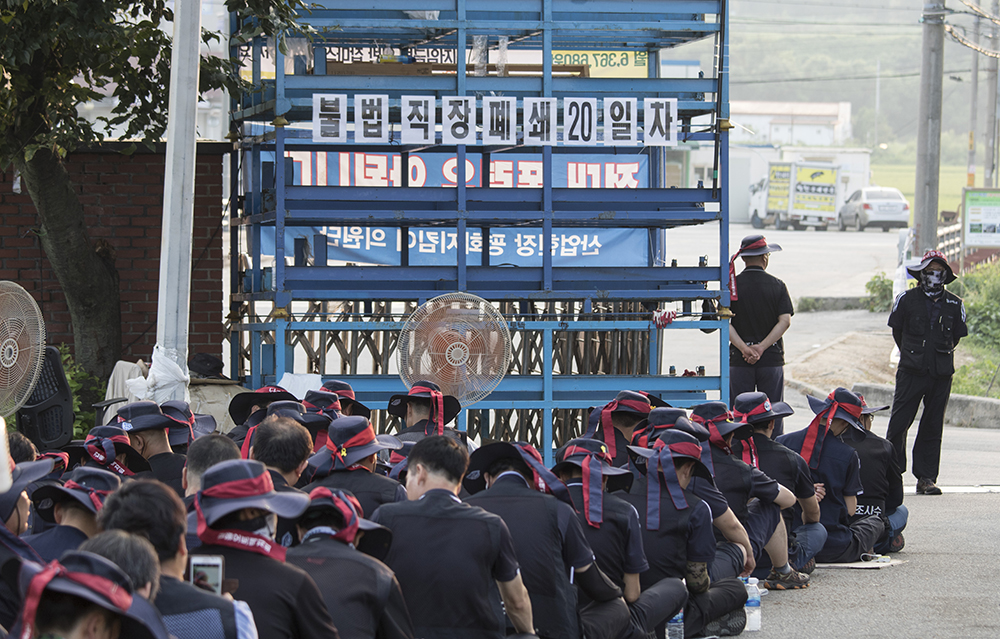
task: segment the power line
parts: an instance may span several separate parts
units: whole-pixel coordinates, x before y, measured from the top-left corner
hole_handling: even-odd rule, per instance
[[[867,22],[811,21],[756,18],[738,17],[734,17],[730,19],[732,23],[776,25],[795,25],[818,26],[829,26],[842,27],[846,26],[869,27],[905,27],[909,28],[922,26],[918,22],[908,23],[886,23],[874,24]]]
[[[920,71],[891,74],[869,75],[839,76],[813,77],[767,79],[730,80],[730,85],[758,84],[793,83],[858,80],[873,80],[878,78],[885,79],[919,77]],[[967,73],[971,71],[967,69],[957,70],[945,71],[945,74],[950,74]]]
[[[733,3],[737,5],[747,2],[782,5],[792,7],[815,7],[833,9],[847,8],[883,11],[906,11],[912,13],[917,13],[917,9],[906,7],[888,7],[866,4],[839,4],[833,5],[828,2],[787,2],[783,0],[737,0]]]

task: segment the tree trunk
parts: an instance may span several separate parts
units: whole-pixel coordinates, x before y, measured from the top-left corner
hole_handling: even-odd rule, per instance
[[[20,157],[15,162],[38,213],[41,244],[66,298],[73,329],[75,361],[87,371],[102,380],[107,380],[120,356],[122,347],[119,280],[110,247],[94,247],[89,240],[84,222],[84,211],[64,165],[58,157],[47,149],[39,149],[29,162]]]

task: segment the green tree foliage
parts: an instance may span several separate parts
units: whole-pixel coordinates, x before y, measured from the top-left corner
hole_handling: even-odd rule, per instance
[[[165,0],[0,0],[0,169],[15,165],[39,214],[39,239],[67,299],[74,331],[74,350],[77,362],[89,373],[105,378],[121,354],[120,301],[113,249],[90,243],[83,221],[83,208],[61,160],[75,149],[100,141],[111,127],[123,127],[123,137],[151,144],[161,138],[166,126],[169,95],[171,5]],[[276,39],[283,51],[286,36],[310,34],[296,23],[296,13],[309,9],[303,0],[227,0],[226,7],[237,16],[236,44],[262,34]],[[219,34],[203,32],[202,41],[217,47],[222,56],[204,56],[199,90],[225,88],[233,92],[245,88]],[[83,103],[107,97],[114,103],[110,116],[95,124],[81,116],[79,108]]]

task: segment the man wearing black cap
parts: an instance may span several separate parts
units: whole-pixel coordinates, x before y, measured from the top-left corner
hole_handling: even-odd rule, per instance
[[[299,401],[296,397],[281,387],[274,385],[270,385],[259,388],[252,392],[240,393],[231,398],[228,411],[236,427],[225,434],[239,446],[241,446],[250,428],[260,423],[266,415],[266,408],[270,403],[278,401]]]
[[[889,408],[889,406],[868,407],[862,396],[863,409],[860,419],[867,432],[864,438],[859,441],[850,438],[845,441],[857,451],[861,464],[861,478],[865,493],[859,496],[855,519],[873,515],[877,516],[883,521],[885,531],[874,547],[877,553],[898,552],[904,545],[903,531],[908,519],[908,510],[903,503],[903,492],[902,473],[897,465],[892,444],[871,431],[874,413]]]
[[[450,395],[443,394],[438,385],[431,381],[423,380],[415,383],[405,395],[394,395],[390,398],[387,410],[389,414],[403,419],[405,426],[398,434],[399,441],[418,441],[428,435],[445,435],[466,444],[470,454],[475,448],[468,440],[465,433],[448,426],[460,413],[461,405],[458,399]]]
[[[587,539],[595,555],[595,563],[622,591],[630,612],[631,624],[625,637],[644,638],[682,609],[687,600],[687,592],[682,581],[676,578],[665,578],[643,591],[641,587],[639,575],[650,568],[642,544],[642,533],[636,509],[626,501],[604,491],[608,477],[630,474],[628,470],[611,466],[607,447],[596,439],[573,439],[556,452],[557,463],[551,470],[566,484],[572,498]]]
[[[275,491],[270,475],[260,462],[242,459],[220,463],[206,471],[202,477],[202,489],[196,494],[195,503],[198,536],[203,543],[191,555],[220,555],[224,558],[225,578],[239,580],[236,595],[250,606],[260,636],[274,639],[323,638],[331,639],[339,636],[316,584],[307,573],[284,562],[286,549],[274,541],[277,517],[298,518],[309,504],[309,496],[297,493]]]
[[[733,412],[738,421],[749,424],[753,429],[753,435],[746,440],[734,442],[733,447],[734,454],[746,463],[758,468],[793,493],[801,511],[801,522],[796,522],[795,533],[791,532],[792,522],[795,512],[789,508],[782,509],[782,513],[789,542],[788,562],[799,572],[811,573],[815,566],[814,556],[821,550],[827,539],[827,531],[820,522],[820,508],[808,463],[797,453],[771,438],[776,418],[791,416],[794,411],[784,402],[771,403],[764,393],[755,391],[741,394],[735,398]],[[774,580],[765,579],[762,584],[770,589],[784,589],[780,579]]]
[[[617,638],[629,624],[629,614],[619,586],[610,581],[594,563],[595,557],[576,515],[568,490],[527,449],[527,444],[498,442],[481,447],[471,455],[465,487],[472,495],[465,500],[503,518],[512,535],[523,578],[532,602],[532,614],[537,635],[547,639],[578,639],[582,637]],[[592,602],[579,610],[575,583]],[[536,476],[540,476],[546,487],[566,500],[538,491]]]
[[[194,586],[184,580],[188,554],[183,539],[186,528],[185,508],[174,492],[158,481],[129,482],[109,497],[97,518],[102,530],[122,530],[146,538],[153,546],[160,564],[159,589],[152,602],[162,615],[170,634],[180,639],[249,639],[249,630],[256,636],[252,614],[244,602],[235,602]]]
[[[289,551],[287,561],[300,567],[312,576],[322,592],[328,608],[342,636],[360,639],[414,639],[412,623],[398,582],[390,569],[380,561],[388,552],[391,542],[391,533],[388,529],[360,516],[356,502],[350,494],[340,490],[319,487],[310,492],[310,504],[298,521],[298,531],[303,543]]]
[[[711,513],[707,505],[687,488],[694,474],[711,480],[711,473],[701,461],[701,447],[696,438],[675,428],[663,430],[650,448],[630,446],[630,450],[646,460],[639,468],[646,471],[642,483],[646,484],[646,491],[640,495],[630,493],[622,496],[637,509],[643,532],[643,543],[651,568],[639,576],[642,588],[649,588],[665,578],[684,578],[689,595],[684,617],[684,636],[697,636],[701,633],[729,636],[741,633],[747,620],[743,608],[748,595],[741,581],[734,578],[712,580],[707,567],[714,560],[716,548],[712,528]]]
[[[305,469],[312,451],[312,439],[306,428],[290,417],[279,415],[269,415],[256,428],[247,457],[265,464],[271,477],[276,491],[293,493],[306,494],[294,487]],[[290,547],[299,542],[295,520],[279,516],[275,538],[283,547]]]
[[[38,534],[26,536],[24,540],[46,561],[57,559],[67,550],[73,550],[99,531],[96,521],[96,516],[107,496],[119,488],[121,481],[118,475],[98,468],[79,467],[68,475],[64,484],[44,485],[35,490],[32,496],[35,512],[44,520],[58,525]]]
[[[841,437],[862,438],[866,432],[859,419],[863,408],[860,396],[844,388],[836,388],[824,401],[807,395],[815,417],[806,429],[784,435],[777,441],[799,454],[808,462],[813,479],[826,493],[820,502],[821,520],[829,535],[822,550],[816,556],[816,561],[822,563],[848,563],[858,561],[865,555],[873,552],[873,546],[883,533],[884,525],[878,517],[868,516],[851,522],[857,507],[858,496],[863,493],[858,452],[842,441]],[[793,530],[798,524],[798,518],[793,516]]]
[[[339,398],[342,416],[360,416],[370,419],[371,415],[371,410],[365,405],[357,400],[353,388],[349,383],[338,380],[329,380],[323,384],[321,390],[336,394]]]
[[[733,421],[733,416],[723,402],[707,402],[694,407],[691,418],[699,420],[709,431],[714,482],[726,498],[729,505],[746,530],[751,542],[755,561],[759,562],[765,550],[774,568],[768,579],[779,583],[782,589],[798,589],[808,586],[809,576],[798,572],[789,565],[787,536],[781,517],[781,509],[795,505],[794,495],[786,488],[754,466],[747,464],[733,455],[732,446],[736,433],[740,432],[741,439],[752,433],[748,424]],[[695,477],[692,481],[692,490],[698,495],[697,485],[708,480]],[[735,560],[733,570],[739,570],[740,563]],[[722,535],[716,533],[717,541],[723,541]]]
[[[79,465],[99,467],[125,477],[132,477],[139,473],[149,476],[151,468],[146,460],[131,444],[131,439],[123,428],[113,425],[97,426],[89,431],[83,443],[74,442],[63,448],[69,455],[69,468]]]
[[[788,330],[794,310],[785,284],[779,279],[766,273],[770,253],[783,250],[776,244],[768,244],[763,235],[753,235],[743,238],[740,248],[730,261],[729,285],[733,317],[730,324],[730,397],[734,398],[741,393],[757,390],[764,392],[772,402],[782,401],[783,397],[784,378],[783,374],[784,356],[782,335]],[[743,271],[736,277],[734,264],[737,257],[741,257],[746,265]],[[782,421],[778,419],[775,426],[775,437],[783,433]]]
[[[968,334],[963,300],[943,287],[957,279],[945,256],[940,251],[928,250],[918,265],[907,269],[920,285],[901,293],[895,300],[888,322],[900,354],[891,413],[886,437],[895,449],[897,464],[901,473],[906,469],[906,436],[921,402],[923,410],[914,446],[911,472],[917,479],[917,494],[940,495],[942,491],[936,485],[939,469],[943,424],[954,372],[954,351],[960,339]]]
[[[374,472],[378,452],[382,450],[397,450],[403,446],[397,438],[390,435],[376,435],[370,421],[365,417],[358,415],[341,417],[330,423],[326,444],[308,461],[313,482],[304,489],[306,493],[311,493],[314,488],[321,487],[347,490],[357,498],[362,508],[362,515],[370,515],[382,504],[407,500],[405,488],[397,481]]]
[[[174,453],[170,446],[167,431],[175,422],[163,414],[159,406],[153,401],[141,401],[125,405],[118,410],[118,426],[128,433],[134,448],[148,461],[153,477],[163,482],[175,490],[179,496],[183,496],[182,474],[186,461],[185,456]]]
[[[19,585],[24,604],[17,626],[12,629],[12,636],[19,636],[27,629],[27,637],[91,637],[141,639],[158,639],[158,634],[142,619],[130,611],[136,594],[129,578],[111,561],[90,552],[71,551],[62,556],[60,560],[44,566],[30,561],[21,564],[16,580]],[[4,572],[16,570],[17,565],[5,564]]]
[[[372,515],[372,520],[389,528],[394,537],[385,563],[395,572],[409,609],[416,636],[426,639],[502,639],[505,635],[505,625],[499,613],[502,599],[503,607],[517,632],[530,634],[533,630],[531,602],[522,581],[511,535],[503,519],[478,507],[461,502],[457,496],[468,465],[468,454],[464,446],[452,438],[441,436],[428,436],[416,443],[410,453],[407,477],[408,501],[383,505]]]

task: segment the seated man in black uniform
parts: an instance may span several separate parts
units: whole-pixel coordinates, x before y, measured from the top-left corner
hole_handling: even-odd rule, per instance
[[[462,442],[466,445],[470,454],[476,447],[468,441],[466,433],[447,426],[457,417],[461,410],[461,405],[458,399],[452,396],[443,394],[437,384],[427,380],[416,382],[405,395],[392,395],[387,408],[389,414],[403,419],[405,427],[400,430],[397,436],[400,441],[418,441],[428,435],[445,435]]]
[[[711,481],[711,474],[700,460],[701,448],[696,438],[675,428],[662,431],[650,449],[630,445],[630,450],[646,459],[644,482],[647,490],[641,494],[630,493],[622,497],[636,507],[642,527],[644,548],[651,568],[639,576],[642,588],[649,588],[665,578],[685,579],[689,595],[684,618],[684,635],[694,637],[701,633],[730,636],[742,633],[746,620],[744,607],[748,594],[742,582],[734,578],[711,580],[707,565],[714,560],[716,548],[709,507],[687,488],[694,474]]]
[[[197,520],[197,534],[203,544],[192,551],[191,555],[220,555],[224,557],[225,576],[239,581],[238,596],[251,607],[260,637],[279,639],[335,639],[339,636],[316,584],[307,573],[284,562],[286,549],[274,541],[277,516],[293,519],[302,514],[309,502],[308,496],[297,492],[277,492],[264,465],[256,461],[242,459],[219,463],[205,472],[202,478],[202,488],[196,495],[194,502]]]
[[[150,541],[158,557],[160,566],[159,588],[152,602],[159,611],[170,634],[179,639],[246,639],[248,630],[254,626],[253,614],[243,601],[235,602],[187,583],[184,579],[188,556],[187,550],[182,540],[186,529],[186,517],[184,505],[172,490],[158,481],[137,481],[127,483],[107,500],[98,517],[98,522],[103,530],[121,530],[142,536]]]
[[[310,492],[310,505],[298,521],[298,530],[302,543],[288,552],[287,560],[310,574],[322,592],[328,609],[342,636],[360,639],[414,639],[412,624],[399,584],[392,571],[379,560],[387,554],[391,541],[391,531],[360,516],[353,496],[341,490],[318,487]]]
[[[271,385],[259,388],[252,392],[236,394],[229,403],[228,411],[236,427],[226,434],[238,447],[242,445],[250,429],[260,423],[266,415],[266,408],[270,403],[278,401],[299,401],[295,396],[279,386]]]
[[[152,476],[174,489],[183,498],[182,472],[186,462],[186,457],[173,452],[169,444],[168,430],[174,422],[166,416],[154,401],[141,401],[125,405],[117,411],[118,425],[129,434],[133,447],[148,461]]]
[[[642,543],[642,533],[636,509],[630,504],[617,496],[604,492],[608,477],[630,472],[611,466],[606,446],[596,439],[573,439],[556,452],[557,463],[552,470],[567,485],[587,540],[594,552],[596,565],[622,590],[630,612],[631,624],[623,638],[643,639],[685,607],[687,592],[682,581],[676,578],[663,579],[645,590],[641,589],[640,574],[649,569]]]
[[[865,437],[860,442],[849,439],[845,442],[857,451],[861,464],[861,477],[864,493],[858,496],[858,505],[853,519],[874,515],[881,519],[885,527],[885,531],[873,548],[878,553],[899,552],[905,544],[902,532],[908,520],[908,510],[903,504],[903,487],[902,476],[892,444],[871,431],[874,413],[889,408],[889,406],[867,407],[862,396],[863,409],[860,419],[867,432]]]
[[[591,413],[587,430],[583,437],[587,438],[592,437],[604,442],[612,459],[611,465],[617,467],[626,466],[629,460],[627,448],[632,439],[636,426],[648,416],[652,408],[651,397],[643,393],[625,390],[618,393],[614,400],[607,405],[595,408]],[[655,400],[662,404],[660,400]]]
[[[418,441],[410,452],[406,481],[408,501],[382,505],[373,515],[372,520],[391,529],[394,538],[385,562],[396,574],[412,619],[415,635],[424,639],[503,639],[506,630],[501,611],[501,602],[516,631],[527,634],[533,631],[531,602],[523,583],[509,530],[501,518],[480,508],[461,502],[457,496],[468,465],[468,454],[464,446],[451,437],[431,435]]]
[[[755,567],[755,553],[746,530],[729,505],[725,497],[714,482],[702,481],[692,485],[691,489],[710,509],[716,536],[721,535],[725,540],[718,542],[714,559],[709,565],[710,577],[715,580],[738,576],[749,576]],[[669,429],[675,429],[693,436],[699,441],[702,448],[701,460],[711,476],[715,474],[709,432],[702,424],[690,421],[683,409],[670,407],[653,409],[647,419],[634,434],[632,445],[644,448],[652,448],[660,434]],[[633,483],[630,492],[637,495],[645,495],[646,485],[645,476],[645,459],[636,455],[632,460],[634,473],[637,477]]]
[[[370,515],[382,504],[406,500],[406,490],[397,480],[375,473],[377,454],[383,450],[398,450],[403,444],[393,435],[376,435],[370,421],[359,415],[342,417],[333,421],[328,428],[327,442],[323,448],[310,458],[307,473],[311,472],[311,482],[303,490],[309,494],[315,487],[337,488],[347,490],[356,497],[362,508],[362,516]]]
[[[97,468],[79,467],[66,476],[64,484],[43,485],[34,491],[32,499],[35,512],[41,519],[58,525],[43,532],[23,538],[46,562],[59,559],[66,550],[75,550],[82,543],[99,532],[95,517],[107,497],[119,488],[121,483],[120,477],[114,473]]]
[[[304,426],[287,416],[273,415],[267,417],[256,427],[248,453],[249,458],[265,464],[271,477],[276,491],[307,494],[294,487],[305,469],[312,451],[312,438]],[[278,518],[276,539],[283,547],[289,547],[299,543],[295,519]]]
[[[465,501],[502,517],[511,533],[523,580],[531,598],[533,618],[537,636],[549,639],[579,639],[583,636],[596,639],[616,639],[630,623],[629,613],[620,588],[610,581],[594,563],[594,553],[587,541],[566,488],[527,451],[517,444],[498,442],[481,448],[471,455],[468,478],[463,485],[472,495]],[[547,488],[558,490],[570,503],[536,490],[535,472],[540,474]],[[575,583],[592,602],[579,610]]]
[[[841,436],[856,438],[864,437],[865,432],[859,418],[863,407],[859,396],[844,388],[837,388],[823,401],[807,395],[810,405],[816,416],[807,428],[778,438],[779,442],[802,456],[808,463],[814,481],[825,490],[825,497],[820,501],[821,521],[828,533],[827,542],[815,558],[818,563],[847,563],[859,561],[864,554],[872,553],[874,545],[884,532],[884,525],[877,516],[867,516],[855,521],[850,521],[856,510],[858,496],[863,493],[858,453],[841,440]],[[793,517],[793,532],[798,523],[798,517]]]
[[[775,418],[790,416],[794,411],[784,402],[772,403],[763,392],[756,391],[740,394],[734,401],[734,413],[737,419],[753,427],[753,435],[748,439],[733,443],[733,452],[746,463],[758,468],[794,493],[801,512],[801,522],[796,523],[795,533],[791,532],[791,519],[796,515],[792,508],[783,509],[782,513],[789,542],[789,562],[796,570],[808,574],[815,568],[815,556],[827,541],[827,531],[820,522],[820,508],[808,464],[800,455],[772,439]],[[764,587],[771,589],[782,589],[786,586],[779,580],[770,580],[767,569],[771,564],[767,557],[761,566]]]

